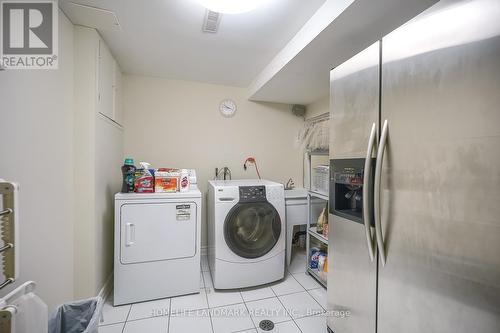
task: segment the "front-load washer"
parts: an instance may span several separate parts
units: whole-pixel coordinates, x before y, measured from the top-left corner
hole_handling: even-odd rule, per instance
[[[165,193],[119,193],[115,195],[114,299],[114,305],[125,304],[200,292],[200,261],[201,193],[194,185],[188,192]]]
[[[284,189],[282,184],[264,180],[242,180],[220,181],[209,181],[208,200],[208,261],[215,289],[225,289],[242,288],[260,285],[279,280],[284,277],[285,263],[285,239],[286,231]]]

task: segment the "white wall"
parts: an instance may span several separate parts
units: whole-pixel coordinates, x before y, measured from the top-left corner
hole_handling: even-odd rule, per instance
[[[327,96],[308,105],[307,106],[306,119],[309,118],[323,114],[329,112],[330,99],[329,96]]]
[[[208,180],[213,178],[215,167],[228,166],[232,171],[233,178],[256,178],[255,171],[251,169],[245,172],[243,168],[244,159],[248,156],[256,157],[262,177],[284,183],[291,177],[299,187],[302,182],[302,156],[295,144],[296,135],[303,124],[302,119],[292,115],[288,105],[255,103],[246,100],[246,90],[239,88],[138,76],[124,76],[124,143],[125,155],[134,158],[137,165],[139,161],[148,161],[155,167],[174,167],[193,168],[197,170],[199,187],[205,193]],[[234,118],[225,118],[220,115],[218,108],[220,101],[226,98],[230,98],[237,102],[238,110]],[[203,209],[202,232],[202,245],[206,245],[205,209]]]
[[[0,178],[16,181],[20,183],[20,202],[21,264],[20,277],[15,286],[29,280],[35,280],[38,285],[38,292],[51,308],[57,304],[73,298],[73,150],[72,145],[73,125],[73,26],[61,11],[59,17],[59,70],[9,70],[0,72]],[[4,295],[14,287],[12,286],[1,290],[0,295]]]
[[[73,240],[75,249],[74,258],[75,294],[79,297],[86,297],[95,290],[94,276],[95,254],[95,233],[94,229],[95,207],[95,147],[96,143],[95,136],[95,125],[97,117],[95,113],[97,94],[95,74],[97,63],[98,46],[97,41],[97,34],[94,29],[78,26],[74,28],[75,52],[75,97],[74,101],[75,127],[74,137],[75,165],[75,188],[79,190],[75,195],[74,217],[75,229]]]

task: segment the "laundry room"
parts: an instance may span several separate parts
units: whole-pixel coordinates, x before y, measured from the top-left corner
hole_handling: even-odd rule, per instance
[[[0,333],[252,333],[275,332],[298,333],[500,332],[500,209],[500,125],[500,1],[494,0],[31,0],[0,0]]]

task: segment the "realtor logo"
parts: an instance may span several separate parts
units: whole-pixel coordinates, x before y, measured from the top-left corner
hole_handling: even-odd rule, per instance
[[[0,45],[1,49],[0,53],[3,66],[6,69],[57,69],[58,65],[58,38],[57,34],[58,10],[57,1],[45,0],[33,1],[1,1],[0,12],[1,22],[1,41]]]

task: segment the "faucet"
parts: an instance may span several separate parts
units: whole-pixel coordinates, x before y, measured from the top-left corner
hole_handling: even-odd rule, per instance
[[[223,176],[223,180],[227,180],[227,178],[228,176],[230,181],[232,178],[231,174],[231,170],[227,167],[226,166],[220,169],[218,168],[215,168],[215,175],[214,180],[218,180],[221,173]]]
[[[292,178],[290,178],[287,182],[285,186],[285,190],[289,190],[295,188],[295,186],[294,182]]]

